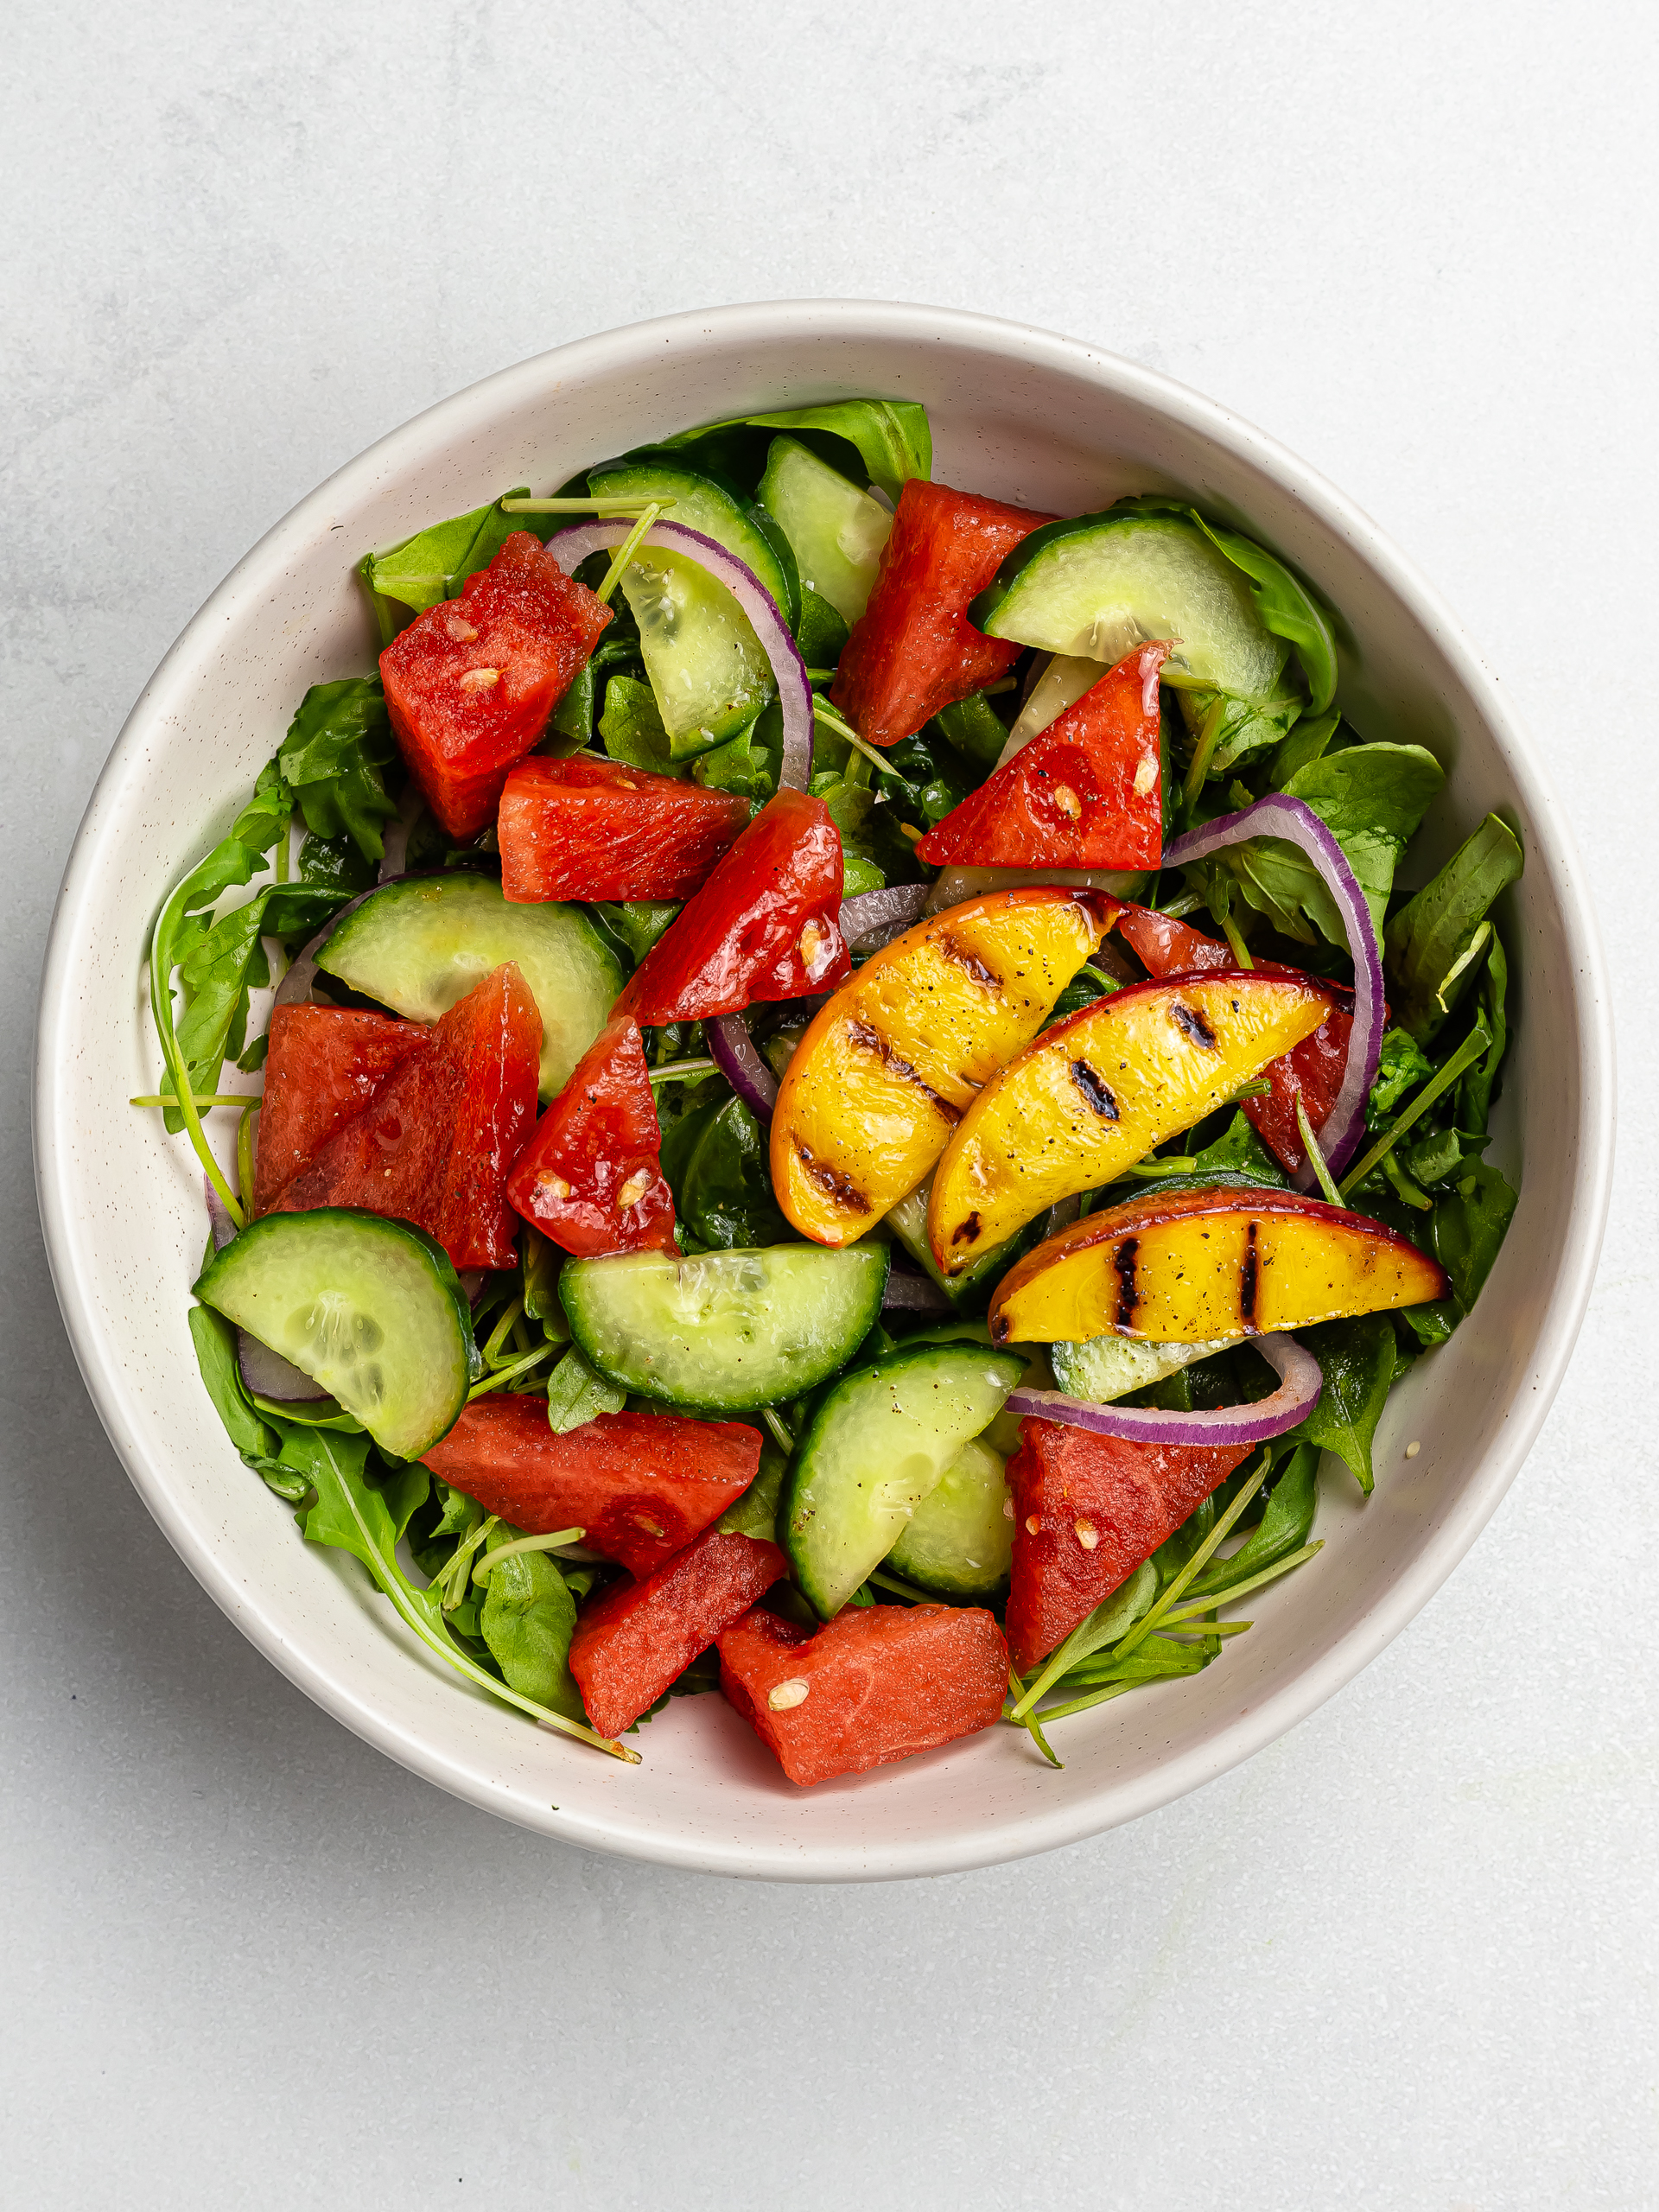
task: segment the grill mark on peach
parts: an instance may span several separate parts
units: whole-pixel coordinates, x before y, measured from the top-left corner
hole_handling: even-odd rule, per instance
[[[1119,1109],[1113,1092],[1086,1060],[1080,1058],[1071,1062],[1070,1071],[1071,1080],[1094,1112],[1103,1119],[1115,1122],[1120,1120]]]
[[[999,991],[1003,988],[1002,981],[950,932],[943,931],[933,941],[940,956],[959,967],[984,989]]]
[[[1200,1012],[1177,1001],[1170,1009],[1171,1019],[1190,1040],[1206,1050],[1216,1050],[1218,1043],[1216,1035]]]
[[[1238,1295],[1240,1313],[1247,1332],[1254,1333],[1259,1278],[1259,1255],[1257,1249],[1258,1224],[1253,1218],[1248,1224],[1246,1253],[1242,1265]]]
[[[1114,1251],[1113,1265],[1118,1279],[1118,1294],[1115,1325],[1119,1331],[1127,1331],[1131,1327],[1138,1298],[1136,1281],[1136,1266],[1139,1240],[1136,1236],[1122,1240]]]
[[[803,1172],[810,1181],[835,1204],[850,1211],[867,1214],[871,1210],[869,1201],[849,1178],[817,1158],[798,1137],[795,1141],[796,1154]]]
[[[874,1056],[891,1074],[914,1085],[948,1123],[954,1127],[962,1119],[961,1111],[931,1087],[914,1067],[895,1052],[890,1041],[877,1029],[857,1019],[848,1022],[848,1038],[856,1047]]]

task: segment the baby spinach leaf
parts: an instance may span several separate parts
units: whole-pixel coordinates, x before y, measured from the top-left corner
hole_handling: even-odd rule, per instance
[[[526,1316],[541,1323],[545,1336],[553,1340],[568,1340],[569,1328],[558,1293],[559,1276],[565,1254],[541,1232],[528,1224],[524,1227],[521,1277]]]
[[[1521,876],[1524,863],[1522,848],[1506,823],[1491,813],[1440,871],[1392,918],[1386,932],[1386,969],[1398,1021],[1422,1044],[1433,1039],[1474,977],[1491,935],[1485,918],[1494,899]]]
[[[560,519],[504,514],[498,501],[427,528],[386,552],[367,556],[359,569],[371,592],[420,612],[458,594],[468,577],[489,565],[510,533],[542,523],[556,529]],[[500,496],[507,498],[528,496],[528,486],[518,486]]]
[[[731,1096],[700,1109],[665,1140],[662,1157],[664,1173],[674,1192],[677,1214],[689,1235],[710,1249],[747,1249],[788,1241],[791,1234],[776,1204],[770,1177],[766,1140],[750,1109],[738,1097]]]
[[[1318,1404],[1287,1437],[1334,1452],[1346,1462],[1366,1495],[1373,1489],[1371,1452],[1375,1433],[1395,1372],[1395,1332],[1389,1314],[1376,1313],[1330,1322],[1299,1332],[1299,1338],[1319,1363],[1325,1382]]]
[[[1444,771],[1433,754],[1417,745],[1367,744],[1325,754],[1297,770],[1284,785],[1287,794],[1302,798],[1335,834],[1366,895],[1380,938],[1395,866],[1402,852],[1444,781]]]
[[[797,643],[804,661],[810,669],[833,669],[837,664],[849,635],[849,625],[834,606],[804,582],[800,587],[801,612],[797,631]]]
[[[1459,1090],[1459,1126],[1465,1131],[1484,1138],[1487,1131],[1495,1079],[1507,1047],[1508,1035],[1505,1004],[1507,984],[1507,962],[1502,941],[1494,931],[1481,983],[1479,1019],[1491,1040],[1484,1054],[1464,1075]]]
[[[1228,1172],[1281,1188],[1288,1187],[1288,1180],[1276,1159],[1268,1151],[1243,1111],[1237,1110],[1222,1135],[1196,1155],[1195,1177],[1208,1182]]]
[[[1268,770],[1268,788],[1282,791],[1290,778],[1300,769],[1323,756],[1337,734],[1341,719],[1339,713],[1333,710],[1321,715],[1308,715],[1297,724],[1276,751]]]
[[[1303,1548],[1308,1540],[1318,1510],[1317,1479],[1319,1448],[1309,1443],[1297,1446],[1268,1496],[1262,1519],[1240,1548],[1229,1558],[1214,1557],[1187,1588],[1187,1599],[1201,1597],[1234,1586]]]
[[[1451,1192],[1438,1201],[1429,1225],[1432,1249],[1450,1278],[1459,1305],[1465,1313],[1471,1309],[1503,1244],[1519,1199],[1497,1167],[1482,1162],[1473,1164]]]
[[[511,1688],[578,1721],[586,1718],[579,1690],[569,1669],[568,1656],[575,1623],[575,1604],[556,1563],[545,1552],[513,1554],[489,1568],[480,1624],[481,1637]],[[502,1528],[499,1540],[506,1541],[518,1532]]]
[[[1220,709],[1212,735],[1212,746],[1205,780],[1228,773],[1240,761],[1270,747],[1282,748],[1288,732],[1302,713],[1300,698],[1277,698],[1258,701],[1222,692],[1192,694],[1195,707],[1206,713]]]
[[[740,1534],[766,1541],[772,1541],[783,1481],[789,1466],[789,1458],[769,1440],[762,1445],[758,1472],[754,1482],[721,1516],[715,1525],[721,1532]]]
[[[1116,990],[1118,984],[1091,967],[1086,965],[1076,973],[1062,991],[1043,1027],[1046,1030]]]
[[[380,824],[397,812],[380,772],[397,753],[378,677],[347,678],[310,687],[294,717],[277,760],[280,770],[301,808],[308,830],[321,839],[350,836],[365,858],[378,862],[385,854]]]
[[[690,763],[672,759],[670,741],[657,701],[649,683],[620,674],[612,677],[607,684],[598,730],[607,752],[613,760],[666,775],[684,778]]]
[[[930,477],[931,460],[931,432],[925,409],[917,403],[857,398],[796,410],[740,416],[680,434],[661,442],[665,450],[682,448],[721,431],[746,427],[821,433],[853,447],[862,464],[865,481],[874,481],[896,502],[907,480]],[[831,454],[832,465],[846,467],[842,454]]]
[[[348,834],[326,839],[308,831],[299,849],[296,884],[333,893],[343,901],[374,887],[376,865]]]
[[[1009,726],[1004,723],[984,693],[978,692],[941,710],[934,721],[944,738],[981,780],[995,768],[1009,734]]]
[[[548,1407],[550,1424],[555,1434],[562,1434],[583,1426],[601,1414],[620,1412],[626,1404],[626,1394],[599,1376],[573,1344],[554,1366],[548,1381]]]

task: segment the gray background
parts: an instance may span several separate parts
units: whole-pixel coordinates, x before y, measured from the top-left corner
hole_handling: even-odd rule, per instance
[[[1634,5],[1024,7],[973,0],[784,10],[751,0],[416,6],[22,0],[10,17],[4,128],[5,755],[4,1558],[3,2199],[20,2205],[973,2206],[1624,2208],[1659,2203],[1654,1883],[1653,1362],[1652,668],[1655,643],[1655,16]],[[931,300],[1054,326],[1173,372],[1268,428],[1335,478],[1412,551],[1466,619],[1542,744],[1594,874],[1624,1014],[1622,1161],[1601,1282],[1569,1382],[1518,1484],[1452,1583],[1354,1687],[1248,1767],[1135,1827],[1032,1864],[888,1889],[767,1890],[585,1858],[501,1826],[403,1774],[308,1706],[213,1610],[144,1516],[88,1408],[60,1332],[41,1254],[29,1162],[27,1041],[53,892],[99,763],[150,667],[223,572],[303,492],[389,426],[493,368],[592,329],[708,302],[805,294]]]

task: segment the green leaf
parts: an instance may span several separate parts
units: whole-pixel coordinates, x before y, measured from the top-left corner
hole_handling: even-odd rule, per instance
[[[782,710],[774,700],[743,731],[696,759],[691,768],[694,780],[703,787],[729,791],[761,804],[776,791],[782,756]]]
[[[1340,713],[1333,710],[1324,715],[1306,716],[1298,723],[1279,747],[1268,768],[1268,788],[1282,791],[1291,777],[1301,768],[1323,757],[1336,735],[1341,721]]]
[[[555,1434],[563,1434],[584,1425],[601,1414],[623,1411],[627,1395],[596,1374],[574,1344],[561,1357],[550,1374],[548,1384],[548,1407],[550,1424]]]
[[[808,668],[833,669],[837,664],[849,633],[849,626],[835,607],[809,585],[801,584],[801,613],[797,632],[797,645]]]
[[[1243,1111],[1237,1110],[1222,1136],[1195,1156],[1197,1164],[1193,1173],[1198,1179],[1212,1180],[1218,1175],[1230,1173],[1249,1177],[1251,1180],[1282,1188],[1288,1187],[1288,1180],[1276,1159],[1268,1151]]]
[[[249,1465],[257,1465],[274,1456],[278,1440],[253,1408],[241,1378],[237,1355],[237,1333],[233,1325],[213,1309],[197,1304],[188,1309],[188,1325],[203,1383],[233,1446]]]
[[[994,771],[1007,740],[1010,727],[1004,723],[984,693],[979,692],[942,709],[935,719],[938,728],[951,747],[981,779]]]
[[[1422,1044],[1432,1040],[1475,976],[1484,944],[1478,941],[1492,902],[1522,874],[1524,857],[1517,839],[1498,816],[1490,814],[1432,880],[1393,917],[1386,931],[1386,969],[1397,1020]]]
[[[855,448],[869,481],[876,483],[896,502],[907,480],[931,476],[931,443],[926,410],[918,403],[857,398],[796,410],[740,416],[682,433],[661,442],[664,448],[678,448],[717,432],[742,427],[821,432],[844,441]]]
[[[568,1656],[576,1619],[575,1602],[557,1565],[546,1553],[514,1553],[489,1568],[480,1625],[481,1636],[511,1688],[575,1720],[586,1719],[581,1695],[569,1667]],[[492,1534],[492,1541],[510,1540],[516,1532],[505,1528]]]
[[[685,777],[688,763],[672,759],[669,737],[650,684],[620,674],[610,677],[598,729],[607,754],[613,760],[662,774]]]
[[[1268,1495],[1262,1517],[1241,1548],[1229,1558],[1215,1557],[1188,1587],[1185,1596],[1188,1600],[1233,1587],[1303,1548],[1311,1534],[1318,1506],[1317,1478],[1320,1449],[1310,1443],[1298,1445]]]
[[[1432,1249],[1451,1279],[1458,1302],[1465,1313],[1471,1309],[1503,1244],[1518,1201],[1516,1193],[1496,1168],[1484,1162],[1474,1164],[1450,1193],[1438,1201],[1429,1226]]]
[[[757,1478],[739,1499],[727,1508],[715,1525],[720,1532],[741,1534],[767,1541],[772,1540],[783,1481],[790,1464],[789,1458],[769,1440],[762,1444]]]
[[[216,1094],[225,1058],[238,1057],[244,1045],[250,990],[269,982],[269,965],[261,940],[263,918],[270,892],[264,889],[201,934],[178,968],[178,979],[187,1003],[175,1032],[191,1091],[199,1096]],[[164,1124],[171,1134],[185,1127],[181,1109],[170,1105],[164,1112]],[[170,1067],[161,1084],[163,1095],[179,1095]]]
[[[1287,794],[1302,798],[1336,835],[1367,897],[1380,939],[1397,859],[1444,782],[1444,771],[1433,754],[1419,746],[1369,743],[1325,754],[1298,770],[1285,785]]]
[[[327,838],[308,832],[299,847],[296,886],[334,894],[342,901],[372,887],[377,878],[374,860],[365,854],[349,834]]]
[[[1270,747],[1282,749],[1288,733],[1302,712],[1300,697],[1257,701],[1227,693],[1211,691],[1188,694],[1193,714],[1198,720],[1218,705],[1220,711],[1213,734],[1213,746],[1205,780],[1226,775],[1242,760]]]
[[[1395,1336],[1389,1315],[1379,1313],[1331,1322],[1298,1332],[1299,1339],[1319,1363],[1325,1382],[1319,1403],[1282,1441],[1300,1440],[1336,1452],[1353,1471],[1363,1493],[1373,1489],[1371,1452],[1375,1432],[1394,1376]]]
[[[526,1316],[541,1323],[545,1335],[562,1340],[568,1338],[569,1329],[557,1288],[565,1254],[538,1230],[526,1224],[523,1231],[524,1243],[521,1277]]]
[[[1381,1128],[1404,1096],[1433,1074],[1432,1065],[1408,1031],[1392,1027],[1386,1032],[1381,1046],[1377,1075],[1370,1094],[1367,1109],[1367,1127]]]
[[[497,500],[428,528],[386,552],[370,555],[359,567],[369,590],[420,612],[458,594],[468,577],[488,565],[508,535],[543,518],[504,515]],[[518,486],[502,497],[527,497],[527,486]],[[559,518],[550,518],[556,528]]]
[[[767,1141],[751,1111],[739,1097],[729,1096],[701,1108],[677,1124],[663,1144],[662,1169],[674,1192],[677,1217],[689,1236],[709,1249],[747,1249],[791,1241],[791,1233],[776,1203],[770,1174]]]
[[[1491,1039],[1483,1057],[1465,1072],[1459,1090],[1458,1124],[1465,1132],[1484,1138],[1488,1127],[1495,1080],[1507,1047],[1508,1033],[1505,1005],[1507,985],[1507,960],[1502,942],[1494,931],[1481,983],[1479,1019]]]
[[[397,753],[378,677],[347,678],[310,687],[293,719],[277,760],[283,776],[292,788],[310,832],[327,840],[349,836],[365,859],[378,862],[385,852],[380,824],[397,812],[380,772]]]
[[[668,900],[634,900],[620,902],[592,902],[609,932],[625,947],[636,964],[642,960],[681,911],[681,902]]]

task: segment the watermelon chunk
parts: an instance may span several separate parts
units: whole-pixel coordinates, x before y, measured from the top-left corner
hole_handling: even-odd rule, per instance
[[[645,1026],[716,1018],[758,1001],[771,1001],[832,990],[851,974],[851,960],[838,925],[845,870],[840,835],[823,800],[791,788],[779,791],[743,831],[702,887],[651,949],[617,1004]]]
[[[588,1256],[650,1249],[676,1253],[673,1195],[660,1169],[661,1134],[639,1026],[624,1014],[611,1021],[578,1063],[565,1087],[545,1111],[507,1181],[507,1197],[517,1212],[569,1253]]]
[[[587,1547],[618,1561],[637,1577],[646,1577],[694,1540],[750,1486],[758,1473],[761,1439],[758,1430],[741,1424],[697,1421],[671,1414],[608,1414],[560,1435],[551,1430],[543,1399],[493,1395],[469,1403],[447,1436],[423,1455],[431,1471],[518,1528],[537,1534],[580,1525]]]
[[[409,767],[440,823],[455,839],[471,838],[493,821],[509,767],[531,748],[612,615],[593,592],[565,574],[554,556],[527,531],[510,534],[488,568],[468,579],[459,599],[439,603],[423,613],[381,653],[380,668],[391,723]]]
[[[1158,675],[1170,645],[1158,642],[1135,648],[930,831],[917,846],[917,857],[929,866],[1063,867],[1141,870],[1158,867],[1162,851]]]
[[[998,1719],[1008,1686],[1007,1646],[993,1615],[983,1608],[878,1606],[847,1609],[815,1634],[759,1608],[718,1637],[722,1690],[779,1758],[789,1779],[804,1786],[908,1757],[989,1726]]]
[[[1016,1514],[1006,1628],[1014,1668],[1027,1675],[1141,1564],[1244,1459],[1251,1446],[1156,1445],[1100,1435],[1071,1426],[1027,1418],[1020,1426],[1021,1446],[1007,1466]]]
[[[498,967],[431,1027],[429,1044],[392,1071],[362,1111],[339,1129],[277,1196],[270,1211],[303,1211],[322,1206],[353,1206],[410,1222],[435,1237],[458,1269],[511,1268],[516,1264],[517,1218],[506,1199],[505,1178],[534,1125],[542,1027],[539,1012],[515,963]]]
[[[521,760],[508,772],[498,815],[503,893],[509,901],[684,899],[697,889],[750,819],[747,800],[617,762],[589,759],[551,760],[538,756]]]
[[[966,620],[966,607],[993,578],[1005,556],[1032,531],[1054,518],[918,479],[905,483],[866,611],[854,625],[838,664],[830,698],[868,742],[887,747],[919,730],[932,715],[1005,675],[1023,649],[1015,642],[988,639]]]
[[[1243,1111],[1286,1172],[1294,1173],[1303,1163],[1305,1153],[1295,1109],[1299,1095],[1309,1122],[1317,1136],[1334,1106],[1344,1073],[1352,1022],[1353,992],[1338,984],[1326,985],[1338,1001],[1319,1029],[1261,1071],[1271,1086],[1270,1093],[1243,1101]],[[1128,906],[1119,917],[1116,927],[1154,977],[1236,965],[1231,949],[1179,921],[1141,907]],[[1297,976],[1300,970],[1258,962],[1255,972]]]
[[[775,1543],[710,1529],[644,1581],[608,1592],[582,1612],[570,1647],[569,1662],[590,1719],[600,1733],[614,1738],[646,1711],[676,1679],[789,1569],[784,1554]]]
[[[397,1065],[431,1041],[428,1027],[365,1011],[299,1004],[276,1007],[270,1020],[263,1097],[258,1118],[254,1212],[269,1211],[283,1187],[302,1169],[335,1132],[367,1106],[376,1090]]]

